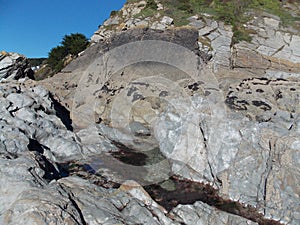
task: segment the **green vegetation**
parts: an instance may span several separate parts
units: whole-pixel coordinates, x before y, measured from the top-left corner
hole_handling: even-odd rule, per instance
[[[282,5],[282,1],[278,0],[161,0],[161,1],[165,7],[164,12],[159,13],[172,17],[176,26],[182,26],[188,24],[187,18],[195,14],[208,13],[216,20],[223,21],[227,24],[232,25],[234,34],[233,42],[238,42],[243,40],[250,41],[251,39],[250,35],[251,31],[247,30],[242,25],[250,19],[244,13],[250,10],[263,11],[276,15],[281,19],[283,25],[293,25],[294,20],[300,20],[300,18],[295,18],[288,12],[283,9]],[[156,12],[157,7],[154,0],[147,0],[147,5],[137,17],[141,16],[142,18],[153,16]],[[127,2],[138,2],[133,0],[127,0]],[[296,0],[289,0],[290,4]]]
[[[183,26],[188,24],[188,22],[187,18],[193,15],[193,11],[192,6],[190,1],[180,0],[166,0],[165,3],[167,7],[166,6],[165,13],[166,15],[172,17],[174,20],[174,25],[177,26]]]
[[[42,66],[42,67],[34,73],[35,80],[42,80],[48,77],[53,74],[53,72],[49,66],[43,65]]]
[[[154,0],[149,0],[145,1],[147,2],[145,9],[146,8],[154,10],[157,10],[157,5]]]
[[[43,64],[45,62],[46,58],[28,58],[28,60],[31,66],[34,67],[39,66]]]
[[[262,10],[263,10],[269,13],[276,15],[281,19],[282,23],[283,27],[284,26],[288,25],[293,26],[295,21],[300,20],[299,16],[298,18],[293,17],[290,13],[282,8],[282,1],[276,0],[270,1],[272,0],[251,0],[251,5],[250,3],[251,8]],[[287,2],[292,3],[296,0],[290,0]]]
[[[154,0],[147,0],[146,3],[147,3],[145,7],[139,14],[135,15],[136,19],[138,17],[147,18],[145,17],[150,17],[154,16],[157,11],[157,5]]]
[[[144,9],[139,13],[134,16],[136,18],[141,17],[143,18],[150,17],[154,16],[157,11],[150,8],[146,8]]]
[[[119,12],[114,10],[112,12],[111,10],[110,17],[112,17],[118,15]]]
[[[67,54],[66,48],[62,46],[58,46],[56,47],[51,49],[51,50],[48,55],[48,58],[47,63],[54,72],[59,72],[63,67],[63,60]]]
[[[47,64],[53,71],[53,73],[59,72],[64,66],[64,60],[68,55],[75,56],[82,51],[87,47],[89,43],[88,40],[83,34],[75,33],[76,34],[65,35],[60,45],[56,47],[52,48],[48,54]]]

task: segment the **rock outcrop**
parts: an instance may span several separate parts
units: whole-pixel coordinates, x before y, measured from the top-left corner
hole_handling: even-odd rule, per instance
[[[279,26],[280,22],[279,18],[266,14],[256,18],[247,23],[246,27],[254,32],[251,43],[243,42],[235,45],[232,54],[232,68],[243,68],[255,73],[265,73],[270,78],[292,78],[295,76],[299,79],[300,67],[300,55],[299,48],[300,50],[299,42],[300,38],[299,31],[295,31],[294,29],[283,28]]]
[[[9,224],[184,224],[300,224],[299,194],[300,108],[300,76],[299,31],[281,27],[279,18],[266,14],[255,17],[245,25],[251,32],[252,41],[234,43],[232,27],[213,19],[208,15],[196,15],[188,18],[189,26],[177,28],[173,26],[173,19],[159,13],[165,6],[156,0],[157,14],[152,17],[141,19],[138,15],[148,2],[143,1],[136,3],[127,3],[119,13],[114,13],[92,37],[93,43],[83,54],[73,61],[60,73],[51,78],[39,82],[29,81],[21,83],[12,81],[0,84],[0,123],[2,127],[0,135],[0,197],[0,223]]]
[[[92,172],[96,167],[92,166],[90,156],[95,160],[106,151],[118,151],[118,146],[113,141],[95,133],[100,129],[91,128],[74,133],[65,119],[59,117],[62,109],[46,90],[34,83],[9,83],[0,84],[1,117],[0,156],[1,179],[0,218],[1,224],[129,224],[181,224],[190,220],[183,212],[192,213],[196,209],[180,207],[169,213],[152,199],[146,191],[138,183],[131,181],[124,182],[121,186],[114,183],[117,177],[100,177]],[[232,221],[241,224],[255,224],[241,217],[232,215],[215,209],[207,205],[205,205],[197,211],[210,221],[220,221],[220,224],[226,224]],[[85,170],[76,172],[72,168],[79,166],[76,162],[90,162],[89,171],[88,164],[81,164]],[[103,168],[109,164],[110,157],[108,156]],[[113,164],[110,170],[118,166]],[[192,218],[194,221],[203,219]],[[198,202],[195,207],[202,204]],[[104,160],[101,156],[98,160]]]
[[[229,47],[224,53],[212,52],[212,61],[207,62],[210,53],[197,50],[198,31],[194,29],[161,32],[145,29],[134,29],[112,37],[108,42],[116,51],[107,51],[101,42],[86,51],[87,56],[94,50],[94,61],[83,57],[67,67],[64,74],[72,82],[78,80],[82,83],[69,84],[68,97],[73,96],[70,100],[66,99],[72,110],[73,122],[81,128],[94,123],[101,123],[98,132],[121,145],[144,154],[147,159],[144,165],[148,165],[144,173],[138,173],[137,177],[124,175],[118,168],[122,168],[132,175],[135,170],[120,165],[114,168],[108,165],[101,165],[125,180],[116,179],[122,182],[133,177],[142,184],[164,180],[170,174],[176,174],[195,181],[208,182],[219,190],[220,195],[254,207],[268,218],[296,224],[299,222],[295,213],[298,209],[297,190],[299,175],[297,171],[297,161],[288,160],[290,154],[297,154],[299,140],[297,136],[299,119],[298,98],[299,81],[294,79],[272,79],[262,74],[257,78],[245,69],[232,70],[229,57],[227,62],[216,59],[224,59],[224,54],[230,56]],[[91,166],[106,176],[109,175],[92,160]],[[152,154],[156,148],[160,149],[162,156]],[[107,71],[101,74],[104,58]],[[295,182],[287,182],[286,176],[291,176]],[[235,77],[224,77],[232,71]],[[121,60],[121,65],[127,66],[119,66],[114,59]],[[160,40],[173,40],[173,44],[169,42],[160,42]],[[151,50],[157,44],[153,57]],[[143,37],[142,41],[132,37]],[[126,45],[119,45],[121,39]],[[158,41],[154,43],[148,42],[154,39]],[[275,187],[280,184],[280,191]],[[83,68],[83,64],[91,66]],[[159,164],[152,163],[160,160]],[[189,61],[182,61],[186,57]],[[132,127],[132,123],[139,126]],[[108,129],[104,126],[114,127]],[[159,175],[154,171],[160,171]]]
[[[18,80],[18,79],[27,77],[31,79],[34,79],[34,75],[33,77],[34,72],[32,71],[28,61],[26,57],[22,55],[15,53],[11,53],[1,52],[0,55],[0,80],[4,79],[9,80]]]
[[[117,13],[113,14],[109,19],[105,21],[103,25],[99,27],[99,28],[94,34],[91,38],[91,41],[95,43],[102,41],[108,38],[115,32],[127,30],[127,29],[142,28],[148,27],[152,29],[160,30],[164,30],[171,27],[174,27],[173,23],[173,19],[167,16],[163,16],[162,12],[163,6],[160,2],[157,5],[157,12],[154,16],[150,16],[143,18],[139,15],[142,11],[147,5],[147,1],[136,2],[126,3],[122,9]]]

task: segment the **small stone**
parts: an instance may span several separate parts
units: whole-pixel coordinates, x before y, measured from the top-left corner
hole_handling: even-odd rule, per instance
[[[171,25],[173,23],[173,19],[171,17],[165,16],[161,19],[161,23],[167,25]]]

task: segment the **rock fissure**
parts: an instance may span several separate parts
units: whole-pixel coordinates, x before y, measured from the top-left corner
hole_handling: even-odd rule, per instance
[[[86,222],[82,212],[77,203],[74,199],[73,194],[68,193],[68,197],[70,201],[77,211],[79,215],[81,220],[80,223],[78,220],[78,224],[87,225],[89,224]],[[73,216],[74,220],[76,220],[75,216],[74,218]]]
[[[49,96],[53,103],[54,109],[56,113],[56,116],[59,117],[62,122],[69,131],[73,131],[72,122],[71,117],[70,119],[70,114],[69,110],[66,109],[60,102],[56,100],[52,94],[49,95]]]
[[[36,172],[35,169],[37,168],[31,167],[28,169],[28,171],[32,176],[34,178],[34,182],[36,183],[41,187],[45,187],[47,183],[41,178],[40,177]]]
[[[69,215],[80,225],[88,225],[88,224],[85,219],[84,216],[84,215],[76,201],[74,195],[71,191],[67,190],[67,187],[63,187],[63,185],[61,184],[59,184],[59,188],[65,193],[66,193],[69,200],[72,205],[75,209],[79,215],[80,222],[79,220],[78,222],[78,219],[71,214]]]

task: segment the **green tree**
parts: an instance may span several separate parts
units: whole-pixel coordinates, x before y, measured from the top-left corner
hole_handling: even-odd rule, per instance
[[[61,43],[66,49],[68,54],[76,55],[82,51],[87,47],[89,43],[87,38],[82,34],[78,33],[74,33],[76,34],[65,35],[62,42]]]
[[[48,55],[47,63],[54,72],[59,72],[63,67],[63,59],[66,57],[67,53],[66,48],[63,46],[58,46],[56,47],[51,49]]]
[[[88,45],[89,44],[88,40],[84,35],[79,33],[74,33],[76,34],[65,35],[60,45],[54,48],[52,48],[48,54],[48,57],[47,62],[49,66],[53,71],[55,73],[60,71],[64,66],[64,60],[66,56],[70,54],[73,56],[77,56],[77,54],[84,50]]]

